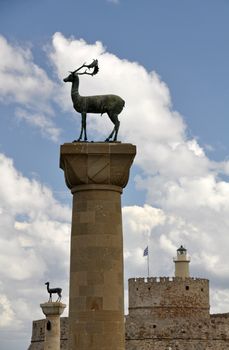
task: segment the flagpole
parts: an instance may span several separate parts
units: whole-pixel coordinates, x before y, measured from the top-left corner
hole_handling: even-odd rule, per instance
[[[149,255],[148,246],[144,249],[143,253],[143,257],[147,256],[147,272],[149,278]]]

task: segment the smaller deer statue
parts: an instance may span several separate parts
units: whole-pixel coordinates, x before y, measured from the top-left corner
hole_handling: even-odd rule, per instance
[[[56,301],[56,302],[61,300],[62,294],[61,296],[62,289],[60,288],[49,288],[49,284],[51,283],[47,282],[44,284],[47,285],[47,290],[49,294],[49,302],[52,302],[52,294],[57,294],[58,296],[57,300]]]
[[[92,64],[86,65],[85,63],[73,72],[70,72],[70,75],[62,80],[65,82],[72,82],[71,95],[74,109],[81,114],[81,130],[79,138],[72,142],[81,141],[84,132],[84,141],[87,141],[87,137],[86,122],[87,113],[100,114],[106,113],[115,127],[105,141],[108,142],[114,137],[112,141],[116,141],[120,124],[120,121],[118,120],[118,116],[124,108],[125,102],[122,98],[116,95],[108,94],[110,95],[81,96],[80,97],[79,90],[79,75],[87,74],[92,76],[98,73],[99,70],[98,65],[98,60],[93,60]],[[82,72],[79,71],[83,68],[87,68]],[[93,72],[89,72],[92,68]]]

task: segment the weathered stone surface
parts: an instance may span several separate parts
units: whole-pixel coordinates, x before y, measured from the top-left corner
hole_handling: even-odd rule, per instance
[[[149,278],[133,278],[129,280],[129,313],[125,319],[125,350],[132,350],[229,350],[229,313],[209,315],[209,283],[207,279],[176,277],[151,277]],[[122,325],[119,321],[118,301],[107,298],[108,306],[116,303],[117,311],[111,313],[102,311],[104,301],[103,297],[105,283],[113,283],[122,278],[122,275],[101,271],[93,271],[89,272],[75,271],[72,275],[74,283],[83,295],[77,298],[74,305],[77,329],[85,335],[91,334],[98,346],[98,334],[103,331],[103,322],[105,322],[107,334],[120,334]],[[33,332],[33,339],[38,340],[40,335],[40,342],[37,342],[37,346],[30,350],[43,350],[42,343],[44,338],[41,334]],[[90,311],[90,307],[95,310],[89,323]],[[100,238],[98,247],[102,247]],[[85,323],[88,322],[86,327],[87,333],[85,331]],[[90,240],[85,244],[90,246]],[[69,333],[64,333],[67,339]],[[92,293],[98,296],[93,298]],[[85,247],[81,241],[81,247]]]
[[[41,308],[42,308],[42,312],[47,316],[45,317],[53,316],[57,316],[57,317],[61,315],[66,307],[66,305],[60,302],[45,302],[47,303],[40,304]]]
[[[229,313],[211,315],[206,311],[207,315],[198,314],[195,309],[199,309],[201,303],[206,304],[208,300],[208,281],[203,279],[188,279],[189,285],[198,292],[202,284],[206,289],[202,292],[206,296],[200,297],[202,301],[193,299],[192,303],[191,314],[187,302],[184,306],[181,313],[180,302],[187,300],[182,288],[181,279],[160,277],[162,278],[134,279],[129,280],[129,289],[130,297],[134,298],[137,287],[142,296],[142,300],[138,299],[139,303],[135,303],[136,308],[130,310],[129,314],[126,318],[125,326],[126,332],[126,341],[125,346],[126,350],[190,350],[229,350]],[[154,300],[160,298],[160,289],[164,290],[167,283],[171,283],[174,288],[174,310],[178,304],[177,312],[170,313],[172,305],[161,299],[162,308],[155,313],[151,313],[151,308],[154,304]],[[33,335],[30,350],[44,350],[44,320],[33,321]],[[68,329],[68,318],[61,318],[61,350],[67,349]],[[119,326],[118,321],[115,326],[113,322],[109,322],[109,318],[107,318],[107,328],[110,332],[117,330]],[[159,294],[154,294],[156,290],[152,284],[156,283],[158,287],[157,292]],[[151,294],[151,298],[144,298],[148,292]],[[187,281],[183,281],[183,286],[186,286]],[[164,308],[162,315],[159,311]],[[149,286],[152,287],[149,291]],[[78,325],[79,329],[82,326]],[[152,300],[149,305],[150,299]]]
[[[33,336],[31,345],[29,349],[31,350],[35,349],[34,345],[38,336],[43,338],[43,350],[60,350],[60,336],[61,338],[60,331],[60,316],[63,312],[66,306],[66,305],[60,302],[47,302],[40,305],[44,314],[46,315],[46,320],[39,322],[35,327],[33,331]]]
[[[131,144],[113,143],[84,143],[79,142],[75,143],[72,143],[61,145],[60,167],[64,170],[66,183],[69,188],[71,189],[78,185],[91,184],[115,185],[124,188],[128,181],[130,168],[136,153],[136,146]]]
[[[175,277],[170,279],[168,278],[162,277],[158,279],[145,278],[131,279],[129,281],[129,315],[132,316],[140,314],[143,315],[150,313],[151,317],[153,316],[159,319],[171,317],[171,318],[180,317],[193,317],[197,314],[199,318],[209,318],[209,284],[208,280],[204,279],[185,278],[185,279]]]
[[[74,143],[61,146],[60,166],[64,170],[66,183],[73,195],[72,227],[71,236],[70,286],[69,309],[69,350],[124,350],[124,301],[123,278],[123,242],[122,231],[121,198],[122,189],[126,186],[129,176],[129,171],[136,152],[136,147],[130,144],[108,143]]]
[[[166,350],[171,349],[184,350],[188,349],[195,350],[224,350],[229,349],[229,314],[210,315],[209,310],[209,285],[208,280],[204,279],[186,278],[171,278],[161,277],[159,278],[141,278],[129,280],[129,314],[126,318],[126,350]]]
[[[33,321],[31,343],[28,349],[29,350],[44,350],[44,343],[46,328],[46,321],[47,320],[43,319],[41,320]],[[60,350],[67,350],[68,348],[68,318],[66,317],[61,317],[60,320]]]

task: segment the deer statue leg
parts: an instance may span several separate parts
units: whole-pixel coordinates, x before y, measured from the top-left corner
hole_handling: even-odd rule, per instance
[[[118,119],[118,116],[116,115],[109,115],[108,113],[108,115],[110,119],[114,125],[114,127],[111,133],[105,141],[105,142],[109,142],[110,140],[113,136],[115,134],[113,141],[116,141],[117,140],[117,136],[120,123]]]
[[[115,133],[113,141],[116,141],[117,140],[118,130],[119,132],[120,121],[118,119],[118,115],[115,115],[115,126],[114,130],[115,128]]]
[[[86,113],[82,113],[82,125],[84,132],[84,141],[87,141],[87,137],[86,126],[86,118],[87,114]]]
[[[83,132],[84,134],[84,141],[87,141],[86,125],[86,113],[82,112],[84,113],[81,113],[81,130],[79,138],[76,140],[79,141],[82,139]],[[74,140],[73,142],[75,142]]]
[[[114,127],[110,135],[106,138],[105,142],[109,142],[113,135],[115,131],[115,127]]]
[[[81,129],[79,139],[78,137],[77,141],[80,141],[82,137],[83,131],[83,112],[81,115]]]

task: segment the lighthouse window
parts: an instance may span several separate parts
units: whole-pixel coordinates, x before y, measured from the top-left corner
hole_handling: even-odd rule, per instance
[[[156,325],[154,323],[153,328],[156,328]]]
[[[203,288],[201,288],[202,293],[203,292]]]
[[[186,290],[189,290],[189,286],[186,286]]]

